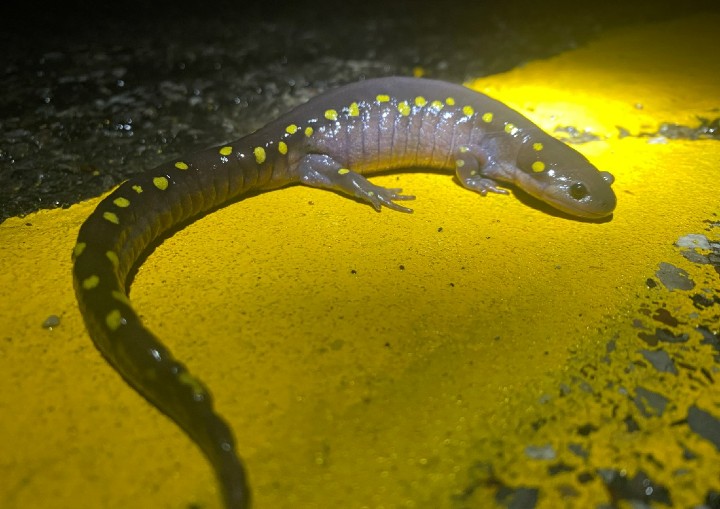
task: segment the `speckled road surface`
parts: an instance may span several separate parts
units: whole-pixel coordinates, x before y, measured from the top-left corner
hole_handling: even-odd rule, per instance
[[[134,278],[130,296],[148,325],[213,390],[219,410],[230,422],[249,470],[257,508],[534,507],[717,507],[720,494],[720,207],[715,184],[720,177],[720,146],[714,129],[720,106],[719,54],[711,51],[720,17],[710,14],[633,26],[600,34],[578,49],[467,83],[513,106],[548,130],[571,140],[599,167],[615,174],[618,207],[611,221],[592,223],[569,220],[520,195],[481,197],[463,190],[449,176],[416,172],[378,177],[375,182],[417,194],[413,215],[381,212],[331,193],[298,186],[262,194],[212,213],[166,239],[147,257]],[[202,456],[183,434],[123,382],[92,346],[74,301],[69,258],[79,225],[97,203],[96,197],[65,210],[44,210],[0,224],[0,372],[6,388],[0,395],[0,436],[5,437],[0,469],[2,507],[120,507],[220,507],[214,478]],[[258,103],[240,104],[225,117],[218,107],[201,125],[225,118],[216,129],[197,132],[162,107],[146,114],[157,141],[136,143],[138,128],[94,127],[123,141],[103,145],[94,159],[68,150],[67,170],[78,186],[116,174],[106,156],[113,149],[137,172],[187,147],[215,143],[249,131],[314,91],[304,85],[298,92],[257,90]],[[100,107],[112,124],[138,103],[113,91]],[[174,108],[193,107],[185,88]],[[418,60],[411,65],[436,77],[435,68]],[[243,113],[255,108],[253,125],[244,123]],[[203,91],[196,107],[213,103]],[[145,76],[146,83],[165,82],[162,76]]]

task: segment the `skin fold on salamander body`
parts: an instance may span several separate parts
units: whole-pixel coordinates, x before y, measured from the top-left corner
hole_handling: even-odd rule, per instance
[[[231,430],[214,408],[209,390],[178,361],[152,332],[143,325],[129,301],[126,289],[128,274],[147,246],[170,228],[251,192],[264,191],[295,183],[338,191],[370,204],[379,211],[383,206],[402,212],[412,211],[399,203],[415,198],[399,190],[375,186],[364,175],[393,169],[415,167],[452,171],[462,186],[485,196],[489,192],[507,194],[500,184],[512,185],[568,215],[592,220],[608,217],[617,205],[610,173],[598,171],[584,156],[549,135],[520,114],[492,98],[459,85],[426,79],[391,77],[363,81],[329,91],[300,106],[244,138],[163,164],[120,185],[98,205],[81,227],[73,254],[73,275],[78,302],[90,336],[105,358],[137,391],[180,426],[202,450],[215,470],[226,509],[250,508],[250,490]]]

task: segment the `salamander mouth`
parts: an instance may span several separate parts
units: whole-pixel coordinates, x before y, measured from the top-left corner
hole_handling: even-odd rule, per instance
[[[576,187],[571,186],[568,188],[557,186],[548,186],[536,197],[546,202],[555,208],[563,212],[579,217],[591,219],[600,219],[611,215],[615,209],[616,201],[614,193],[610,192],[612,200],[600,199],[589,194],[579,195]]]
[[[560,211],[579,217],[591,219],[600,219],[608,216],[612,214],[614,207],[602,206],[593,206],[589,207],[585,206],[580,206],[574,207],[566,201],[561,201],[549,199],[545,199],[549,204]]]

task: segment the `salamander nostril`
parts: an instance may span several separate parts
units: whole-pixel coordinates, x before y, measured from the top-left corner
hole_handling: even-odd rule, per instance
[[[569,193],[572,198],[576,200],[580,200],[584,198],[588,195],[588,191],[584,184],[580,183],[576,183],[570,186]]]

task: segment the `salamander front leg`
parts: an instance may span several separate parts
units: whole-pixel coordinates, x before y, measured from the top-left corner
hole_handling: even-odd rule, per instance
[[[393,201],[412,200],[415,196],[399,194],[403,191],[399,188],[385,188],[373,184],[360,174],[343,167],[329,156],[320,154],[308,154],[300,162],[298,166],[298,172],[300,176],[300,182],[308,186],[338,191],[370,203],[376,210],[380,211],[383,205],[397,211],[411,213],[412,209],[401,206]]]
[[[486,174],[492,170],[493,165],[483,151],[478,147],[473,147],[461,146],[456,156],[456,175],[461,184],[466,188],[477,192],[484,196],[489,192],[501,194],[508,194],[507,190],[497,187],[498,181],[488,177]]]

